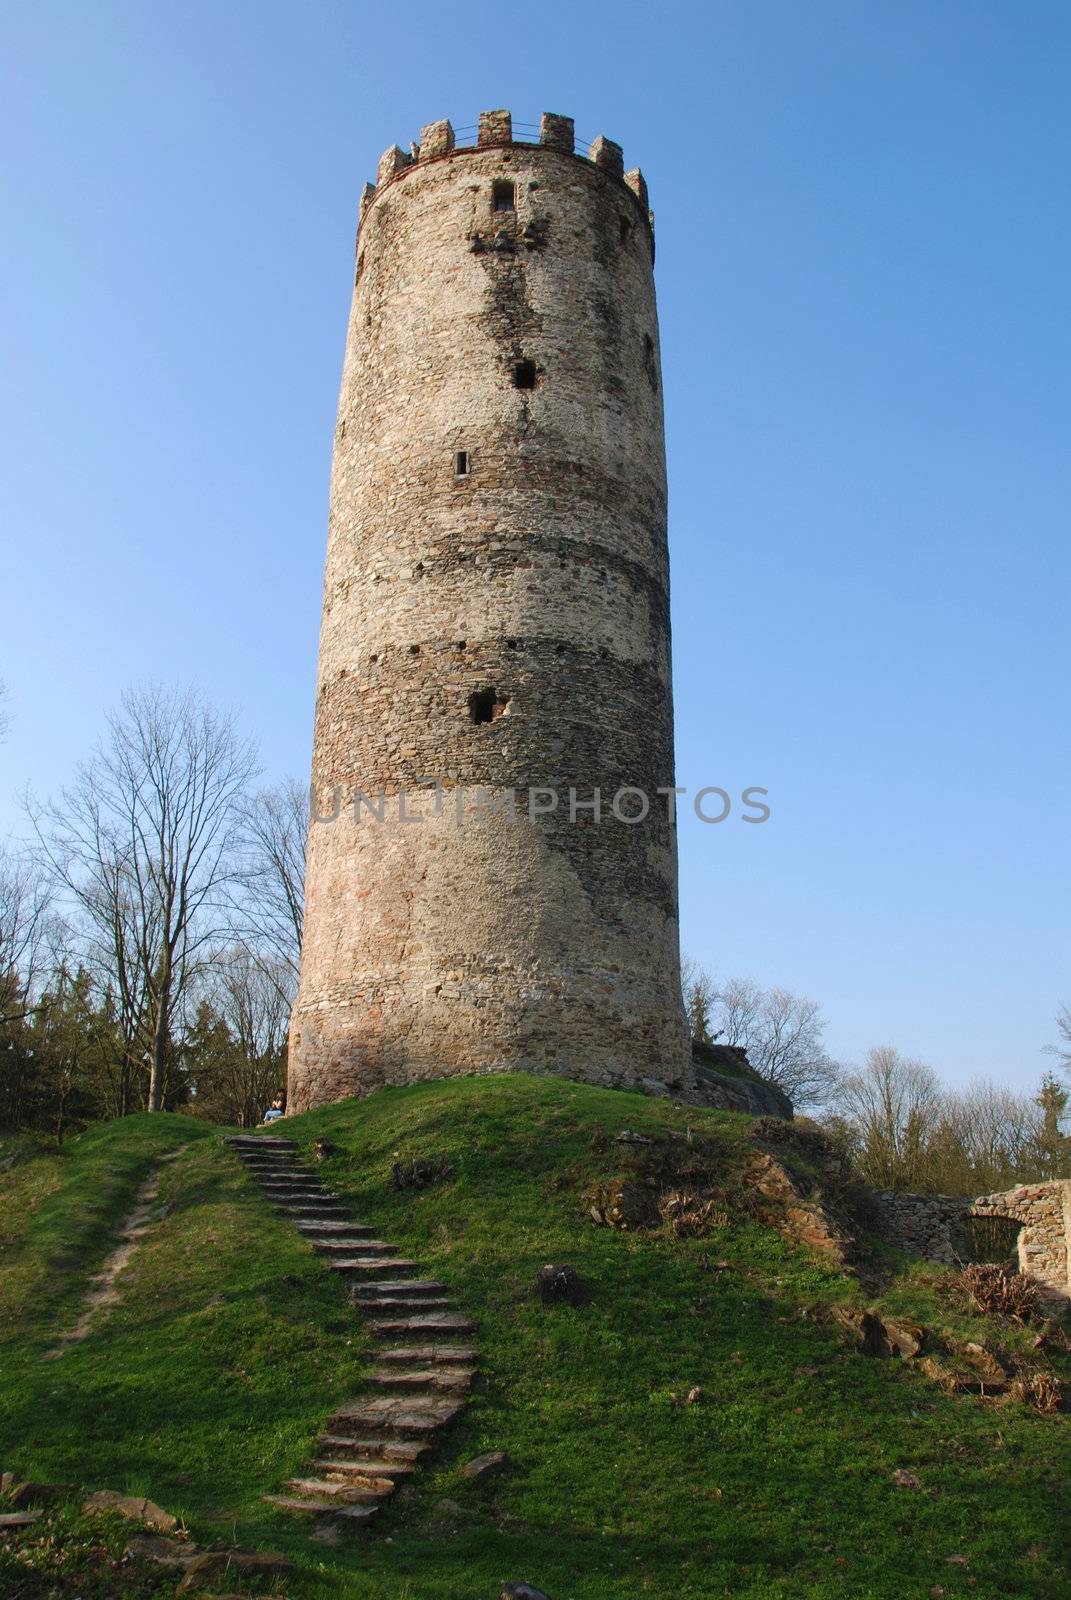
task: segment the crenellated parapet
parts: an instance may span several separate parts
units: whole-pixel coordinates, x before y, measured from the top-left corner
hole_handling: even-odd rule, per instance
[[[482,111],[475,127],[456,131],[448,119],[440,119],[421,127],[419,141],[406,150],[394,143],[380,156],[375,184],[365,184],[360,201],[360,222],[379,193],[414,168],[426,163],[478,151],[535,145],[592,165],[629,188],[653,232],[653,214],[649,208],[647,184],[639,167],[625,171],[622,146],[600,133],[585,149],[578,148],[573,118],[554,113],[542,113],[539,126],[515,126],[509,109]]]

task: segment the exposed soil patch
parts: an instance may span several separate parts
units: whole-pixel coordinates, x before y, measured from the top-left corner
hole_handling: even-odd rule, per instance
[[[141,1239],[156,1220],[153,1209],[159,1185],[160,1169],[158,1165],[150,1169],[135,1195],[135,1205],[120,1229],[117,1246],[100,1272],[91,1279],[78,1322],[60,1337],[57,1343],[46,1354],[45,1359],[57,1359],[69,1348],[87,1337],[99,1312],[119,1302],[120,1295],[115,1282],[128,1265]],[[182,1151],[177,1151],[165,1159],[173,1159]]]

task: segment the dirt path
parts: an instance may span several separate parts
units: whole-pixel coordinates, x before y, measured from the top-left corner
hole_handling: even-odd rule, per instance
[[[157,1219],[152,1213],[159,1185],[162,1162],[176,1159],[186,1146],[165,1157],[147,1173],[135,1196],[135,1206],[124,1222],[119,1232],[117,1246],[100,1271],[91,1278],[79,1320],[73,1328],[61,1335],[60,1339],[45,1355],[45,1359],[57,1359],[71,1346],[86,1339],[99,1312],[119,1302],[121,1297],[115,1283],[136,1251],[138,1243]]]

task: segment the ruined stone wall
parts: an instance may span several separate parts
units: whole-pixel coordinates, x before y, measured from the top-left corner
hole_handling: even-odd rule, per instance
[[[969,1243],[966,1221],[972,1201],[964,1197],[925,1195],[904,1192],[876,1191],[875,1196],[883,1234],[890,1243],[907,1254],[950,1266],[967,1258]]]
[[[1019,1270],[1033,1278],[1056,1300],[1065,1303],[1071,1292],[1071,1272],[1069,1268],[1069,1241],[1071,1237],[1071,1180],[1057,1180],[1036,1184],[1019,1186],[1005,1193],[979,1197],[971,1206],[971,1215],[1008,1217],[1023,1223],[1018,1238]]]
[[[573,154],[569,119],[544,118],[541,144],[514,143],[507,113],[484,114],[476,147],[457,150],[448,123],[425,128],[415,160],[391,149],[363,203],[333,466],[314,743],[313,790],[322,817],[311,826],[301,986],[292,1021],[289,1106],[295,1110],[383,1085],[458,1073],[529,1069],[624,1085],[652,1079],[687,1089],[693,1077],[679,985],[675,828],[660,787],[674,783],[662,407],[651,227],[642,177],[623,173],[619,147],[600,139],[585,159]],[[636,825],[611,814],[611,800],[625,786],[644,790],[652,808]],[[553,791],[557,808],[529,815],[528,789]],[[589,802],[601,790],[603,819],[568,804]],[[358,788],[379,807],[354,816]]]
[[[973,1199],[958,1197],[885,1192],[876,1194],[886,1238],[904,1252],[949,1265],[966,1258],[969,1246],[967,1228],[969,1217],[1003,1217],[1021,1223],[1017,1244],[1019,1270],[1033,1278],[1055,1305],[1065,1305],[1071,1295],[1071,1180],[1051,1180]]]

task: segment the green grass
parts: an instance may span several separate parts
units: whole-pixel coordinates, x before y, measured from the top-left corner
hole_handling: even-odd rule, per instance
[[[370,1222],[443,1280],[480,1323],[481,1375],[466,1415],[371,1529],[330,1549],[258,1500],[302,1464],[332,1404],[358,1391],[368,1349],[342,1285],[274,1214],[212,1131],[187,1118],[138,1118],[82,1136],[63,1157],[28,1160],[0,1177],[0,1215],[15,1244],[0,1276],[10,1335],[0,1354],[0,1465],[37,1477],[145,1493],[188,1519],[194,1538],[230,1537],[291,1552],[301,1572],[284,1587],[297,1600],[491,1600],[505,1580],[527,1578],[559,1600],[809,1596],[877,1600],[944,1594],[1062,1600],[1071,1595],[1063,1548],[1071,1509],[1071,1419],[946,1395],[909,1366],[859,1355],[824,1313],[836,1301],[865,1302],[854,1282],[739,1213],[707,1240],[609,1231],[584,1218],[584,1189],[618,1169],[617,1132],[695,1128],[733,1182],[750,1119],[543,1078],[510,1076],[414,1086],[287,1120],[285,1131],[307,1148],[321,1134],[338,1146],[323,1175]],[[146,1166],[167,1143],[188,1149],[161,1170],[166,1214],[121,1279],[123,1299],[79,1346],[52,1363],[40,1356],[69,1318]],[[992,1338],[992,1327],[949,1309],[915,1272],[891,1284],[887,1304],[931,1322],[953,1316],[969,1336]],[[568,1261],[591,1286],[586,1306],[543,1308],[529,1291],[540,1264]],[[394,1155],[448,1155],[453,1175],[425,1191],[396,1193],[387,1184]],[[468,1485],[457,1468],[485,1449],[506,1449],[511,1468],[484,1486]],[[40,1256],[67,1263],[47,1294]],[[896,1486],[895,1469],[917,1473],[921,1491]],[[36,1196],[46,1219],[23,1215]]]
[[[167,1155],[212,1133],[202,1121],[186,1116],[152,1117],[142,1114],[118,1122],[98,1124],[54,1152],[48,1144],[24,1138],[5,1140],[0,1148],[0,1159],[13,1162],[0,1176],[0,1352],[10,1338],[57,1333],[75,1318],[89,1276],[101,1267],[114,1246],[115,1231],[132,1209],[138,1188],[149,1169]]]

